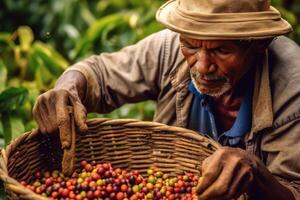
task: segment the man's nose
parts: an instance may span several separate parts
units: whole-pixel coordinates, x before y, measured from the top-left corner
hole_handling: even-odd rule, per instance
[[[200,74],[207,74],[215,72],[216,68],[216,66],[210,56],[208,51],[202,49],[197,52],[196,57],[197,61],[195,65],[197,70]]]

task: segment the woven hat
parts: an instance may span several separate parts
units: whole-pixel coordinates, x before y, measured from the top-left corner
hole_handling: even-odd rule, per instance
[[[292,27],[288,22],[281,18],[280,12],[270,5],[270,0],[187,0],[170,0],[159,8],[156,14],[156,19],[170,29],[192,38],[205,40],[214,39],[253,39],[268,38],[288,33],[292,31]]]

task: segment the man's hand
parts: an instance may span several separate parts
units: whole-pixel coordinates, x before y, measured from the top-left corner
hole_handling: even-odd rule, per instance
[[[50,90],[39,96],[33,109],[33,114],[39,126],[40,131],[43,133],[51,133],[59,129],[60,134],[62,142],[62,147],[65,148],[69,147],[71,139],[71,127],[70,110],[72,110],[77,127],[83,132],[87,130],[86,119],[86,110],[81,101],[83,98],[86,85],[86,81],[84,77],[80,72],[74,71],[70,71],[59,79],[54,89]]]
[[[222,147],[209,157],[204,160],[202,164],[202,177],[200,177],[196,190],[200,200],[208,199],[219,200],[226,200],[235,199],[246,192],[251,199],[265,199],[288,200],[292,200],[294,198],[290,190],[285,187],[278,181],[258,158],[244,150],[238,148]]]
[[[215,153],[203,161],[202,168],[202,176],[199,180],[196,191],[199,195],[200,199],[227,199],[225,200],[233,199],[238,197],[249,189],[254,180],[255,175],[257,170],[257,159],[245,151],[241,149],[235,148],[223,147],[218,149]]]

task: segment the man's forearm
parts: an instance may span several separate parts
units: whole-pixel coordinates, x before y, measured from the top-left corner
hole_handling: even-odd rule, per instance
[[[74,95],[78,95],[78,96],[82,102],[85,98],[86,92],[87,82],[84,76],[81,72],[73,70],[70,70],[61,76],[58,80],[56,84],[55,89],[65,89],[72,93]]]

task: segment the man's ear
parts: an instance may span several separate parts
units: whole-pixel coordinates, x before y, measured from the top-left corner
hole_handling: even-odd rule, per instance
[[[269,38],[265,39],[261,39],[257,40],[254,41],[256,48],[259,52],[264,52],[268,47],[273,40],[275,38]]]

